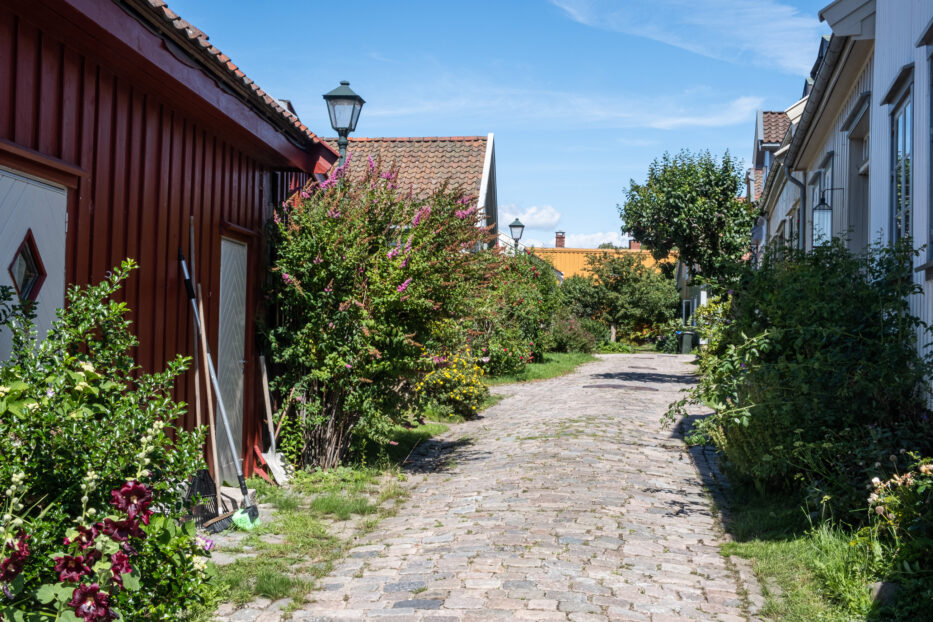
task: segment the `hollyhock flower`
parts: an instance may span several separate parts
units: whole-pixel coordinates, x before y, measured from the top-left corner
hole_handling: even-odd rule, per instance
[[[122,586],[122,575],[133,571],[132,567],[129,562],[129,557],[124,551],[118,551],[110,557],[111,565],[111,572],[115,582]]]
[[[214,548],[215,544],[211,539],[203,537],[199,535],[200,536],[196,536],[196,540],[205,552],[209,552]]]
[[[25,561],[29,556],[28,540],[30,536],[21,531],[16,540],[6,543],[4,551],[9,557],[4,557],[0,563],[0,583],[7,583],[11,582],[22,572]]]
[[[62,582],[70,582],[79,583],[83,576],[92,572],[83,555],[70,556],[72,555],[66,555],[54,558],[55,564],[54,568],[55,572],[59,573],[59,580]]]
[[[152,500],[152,492],[147,486],[134,480],[129,480],[120,489],[111,491],[112,498],[111,504],[118,509],[127,513],[129,519],[134,519],[139,515],[144,524],[149,524],[149,516],[153,513],[148,510]]]
[[[405,291],[408,287],[412,281],[411,277],[407,278],[402,284],[397,287],[397,291],[400,293]]]
[[[81,585],[75,588],[71,599],[68,605],[74,609],[76,615],[86,622],[109,622],[117,617],[109,607],[109,594],[100,590],[99,584],[95,583],[90,585]]]
[[[120,521],[115,521],[110,518],[106,518],[101,524],[101,532],[118,542],[124,542],[131,536],[143,539],[147,536],[139,527],[139,525],[134,519],[127,519]]]
[[[93,546],[99,531],[96,526],[92,525],[88,527],[84,526],[80,526],[77,528],[78,534],[74,539],[64,538],[64,545],[69,546],[73,543],[80,543],[80,549],[85,550]]]

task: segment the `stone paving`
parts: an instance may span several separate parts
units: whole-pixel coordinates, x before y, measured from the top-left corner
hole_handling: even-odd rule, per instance
[[[720,554],[719,546],[725,539],[707,485],[717,474],[700,452],[692,455],[671,429],[662,429],[659,420],[666,407],[691,381],[690,357],[654,354],[604,356],[567,376],[546,381],[498,387],[493,391],[508,396],[477,420],[453,427],[449,433],[424,445],[415,459],[410,476],[411,496],[397,516],[387,519],[340,563],[291,619],[304,621],[397,620],[448,622],[478,620],[603,621],[752,620],[761,595],[748,569]],[[282,603],[262,603],[224,618],[277,622]]]

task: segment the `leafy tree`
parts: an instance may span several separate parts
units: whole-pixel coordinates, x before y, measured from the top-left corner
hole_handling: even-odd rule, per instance
[[[593,280],[584,276],[577,275],[565,278],[560,288],[562,305],[567,308],[572,315],[581,318],[596,318],[600,315],[601,301],[601,290]]]
[[[748,250],[750,231],[757,216],[754,206],[739,197],[742,177],[738,163],[726,152],[720,160],[707,152],[694,153],[685,150],[675,155],[665,154],[649,166],[648,177],[644,185],[631,180],[624,204],[618,208],[621,218],[632,235],[649,249],[657,260],[676,250],[684,263],[698,269],[704,281],[722,283],[732,280],[737,267]]]
[[[668,272],[662,269],[664,264],[650,268],[645,266],[641,256],[635,253],[604,253],[591,255],[587,259],[589,275],[568,277],[561,286],[561,301],[564,308],[574,317],[597,320],[611,329],[610,338],[613,342],[615,333],[620,329],[627,334],[659,326],[673,318],[676,313],[679,297],[673,280]]]

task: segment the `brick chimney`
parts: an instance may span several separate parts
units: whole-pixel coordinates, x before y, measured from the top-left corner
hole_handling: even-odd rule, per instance
[[[555,248],[565,248],[565,232],[561,231],[557,231],[555,235],[556,235],[555,240]]]
[[[641,246],[640,242],[633,240],[631,240],[629,244],[629,248],[632,250],[640,250]]]

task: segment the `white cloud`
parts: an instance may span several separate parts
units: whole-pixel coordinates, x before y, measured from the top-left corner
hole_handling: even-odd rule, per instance
[[[650,2],[609,0],[550,0],[573,20],[591,27],[614,31],[655,40],[705,56],[741,65],[751,63],[760,66],[771,66],[788,73],[802,75],[808,72],[815,58],[821,30],[817,15],[803,14],[794,7],[776,0],[654,0]]]
[[[610,232],[586,233],[569,233],[566,235],[565,246],[568,248],[597,248],[600,244],[609,242],[617,246],[627,246],[630,238],[617,231],[608,231]]]
[[[398,91],[384,98],[385,104],[374,102],[367,110],[367,117],[377,118],[436,117],[456,117],[459,123],[489,124],[493,120],[499,120],[504,110],[509,111],[509,123],[537,127],[543,122],[554,124],[570,124],[575,127],[608,129],[617,128],[645,128],[666,129],[688,127],[720,127],[745,123],[753,120],[755,111],[764,99],[748,95],[727,100],[715,92],[696,93],[696,89],[685,88],[679,91],[652,96],[642,93],[614,96],[582,96],[576,92],[507,86],[489,81],[488,77],[462,69],[455,71],[439,68],[430,81],[400,84]]]
[[[763,104],[764,99],[759,97],[740,97],[717,111],[711,111],[703,115],[672,116],[655,120],[651,123],[652,127],[660,129],[670,129],[687,126],[698,127],[717,127],[730,125],[744,121],[752,117]]]
[[[557,226],[562,215],[551,205],[533,206],[520,213],[514,204],[509,204],[501,207],[502,217],[502,222],[506,226],[517,217],[527,228],[536,229],[549,229]]]

